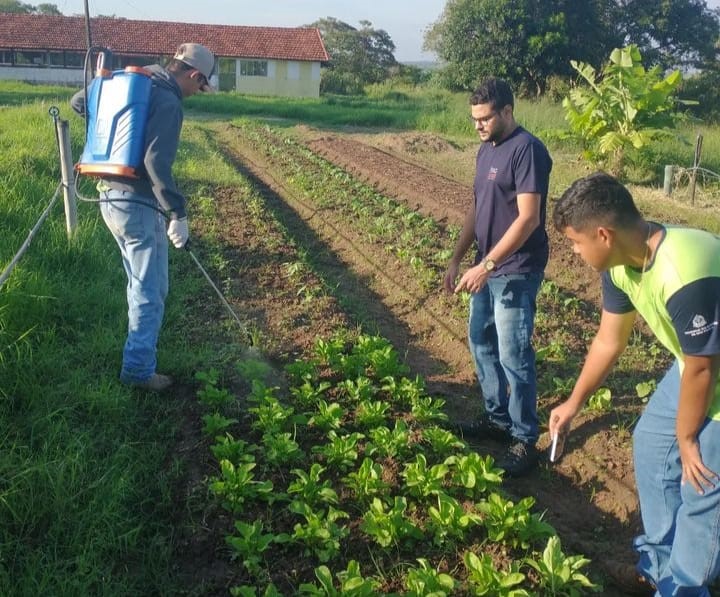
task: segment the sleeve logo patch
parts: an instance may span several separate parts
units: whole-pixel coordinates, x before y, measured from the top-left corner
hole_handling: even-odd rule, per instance
[[[714,328],[718,326],[718,322],[716,321],[708,323],[704,316],[697,314],[692,318],[692,329],[686,330],[684,334],[691,337],[695,337],[703,335],[709,332]]]

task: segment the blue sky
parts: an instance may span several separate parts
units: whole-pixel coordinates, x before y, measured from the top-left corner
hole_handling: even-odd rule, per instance
[[[300,26],[309,24],[320,18],[333,17],[357,27],[360,20],[369,20],[375,29],[383,29],[388,32],[396,46],[395,57],[400,61],[433,60],[434,55],[422,52],[423,35],[425,30],[438,19],[445,5],[445,0],[211,0],[189,2],[174,0],[89,0],[90,16],[103,14],[136,19],[207,23],[212,24],[273,26]],[[84,0],[46,0],[56,5],[64,15],[84,14]],[[35,0],[30,0],[29,4],[40,4]]]

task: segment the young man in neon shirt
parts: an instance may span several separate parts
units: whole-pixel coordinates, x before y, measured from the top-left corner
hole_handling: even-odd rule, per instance
[[[600,326],[591,345],[579,377],[568,399],[550,412],[549,427],[551,435],[566,436],[572,420],[609,373],[628,342],[636,315],[640,314],[657,337],[676,359],[649,401],[633,433],[634,465],[644,531],[633,544],[640,557],[636,567],[638,587],[658,596],[709,596],[708,586],[720,573],[720,387],[717,380],[720,363],[720,237],[704,231],[655,223],[641,217],[628,190],[608,174],[597,173],[574,182],[557,203],[553,215],[555,227],[570,239],[575,253],[602,276],[603,297]]]

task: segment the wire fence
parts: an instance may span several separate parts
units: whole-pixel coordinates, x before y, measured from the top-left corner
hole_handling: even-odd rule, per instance
[[[64,205],[68,237],[72,238],[77,226],[77,209],[75,201],[73,167],[68,122],[59,118],[59,109],[53,105],[48,111],[54,122],[56,137],[59,153],[62,179],[57,188],[47,207],[29,233],[23,244],[0,276],[0,290],[4,286],[15,267],[27,250],[38,231],[47,218],[58,199],[61,191],[64,191]]]
[[[29,247],[33,239],[50,213],[51,209],[57,201],[63,188],[63,183],[60,183],[48,205],[36,223],[30,231],[26,239],[16,254],[0,276],[0,290],[10,276],[15,267]]]

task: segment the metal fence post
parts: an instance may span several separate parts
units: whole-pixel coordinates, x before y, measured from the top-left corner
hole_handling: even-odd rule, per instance
[[[672,195],[672,186],[675,168],[673,165],[665,165],[664,174],[664,182],[663,186],[664,194],[669,197]]]
[[[64,120],[56,119],[57,134],[61,163],[62,181],[64,196],[64,202],[66,221],[67,235],[70,240],[74,236],[77,226],[77,208],[74,184],[74,173],[68,121]]]

